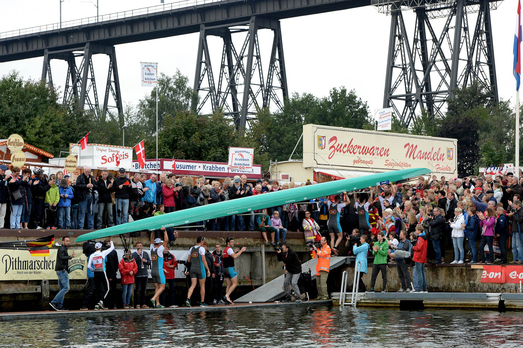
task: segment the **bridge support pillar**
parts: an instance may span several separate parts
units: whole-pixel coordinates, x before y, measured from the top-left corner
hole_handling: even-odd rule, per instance
[[[272,102],[277,109],[281,111],[288,93],[281,28],[279,21],[254,16],[247,22],[237,23],[233,25],[209,26],[201,25],[197,56],[194,89],[202,97],[198,104],[194,106],[195,112],[200,113],[205,106],[213,112],[221,111],[232,119],[240,132],[244,132],[247,125],[248,120],[255,118],[257,112],[262,109],[270,109]],[[264,74],[258,31],[263,29],[268,29],[272,31],[273,36],[271,53],[267,75]],[[221,38],[223,43],[218,78],[215,80],[208,41],[209,36],[215,36]],[[245,37],[239,51],[233,43],[233,34],[243,33]]]
[[[380,1],[377,6],[380,11],[391,15],[390,37],[385,82],[383,108],[391,107],[403,125],[409,126],[423,111],[432,117],[443,115],[447,98],[453,98],[454,90],[476,83],[482,86],[495,104],[499,101],[494,55],[490,11],[497,8],[498,4],[489,0],[455,0],[442,6],[435,6],[431,4],[419,4],[419,1],[407,0],[398,1]],[[409,36],[402,10],[408,7],[413,8],[416,17],[413,36]],[[445,18],[445,24],[440,32],[436,33],[432,23],[437,18]],[[467,14],[478,13],[475,24],[471,22],[474,17]]]
[[[46,81],[49,85],[53,86],[53,81],[51,67],[51,59],[58,59],[66,61],[68,66],[66,80],[63,95],[63,105],[71,105],[76,104],[81,111],[86,108],[101,120],[105,120],[107,112],[111,109],[116,109],[119,118],[123,118],[123,107],[115,50],[114,46],[106,46],[87,43],[85,46],[81,47],[57,51],[50,51],[46,49],[44,53],[44,59],[41,79]],[[103,105],[100,107],[92,57],[96,54],[104,54],[108,56],[109,60],[108,73]]]

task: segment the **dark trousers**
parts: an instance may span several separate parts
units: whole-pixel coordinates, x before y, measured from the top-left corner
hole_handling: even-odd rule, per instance
[[[174,286],[175,284],[175,280],[173,279],[166,279],[166,288],[168,284],[169,292],[168,290],[169,297],[168,295],[168,300],[167,302],[165,297],[166,291],[164,290],[160,296],[160,303],[165,306],[167,307],[173,305],[175,305],[175,290]]]
[[[381,272],[383,283],[383,289],[381,290],[385,291],[386,290],[387,280],[387,264],[374,264],[373,266],[371,280],[371,290],[373,290],[379,272]]]
[[[89,303],[93,296],[95,291],[95,285],[94,278],[88,278],[86,286],[86,288],[82,303],[82,308],[87,308],[89,304]]]
[[[135,305],[139,305],[141,306],[145,304],[145,299],[147,286],[148,278],[146,277],[135,277],[135,283],[136,287],[135,294],[135,299],[134,303]]]
[[[213,281],[212,277],[207,277],[205,283],[205,303],[210,304],[214,303],[213,302],[214,297],[213,286]]]
[[[214,299],[219,302],[222,298],[223,278],[223,276],[216,275],[216,276],[213,280],[214,295]]]
[[[501,235],[498,237],[498,241],[501,253],[501,262],[502,264],[506,264],[507,262],[507,243],[508,235]]]
[[[408,268],[406,262],[402,259],[397,259],[396,262],[398,274],[401,281],[401,287],[405,290],[410,289],[411,283],[411,279],[409,271],[408,273]]]
[[[109,291],[109,282],[105,272],[94,272],[95,294],[95,298],[96,304],[97,302],[105,300],[106,297]]]
[[[481,262],[485,262],[486,261],[484,248],[486,244],[487,245],[488,245],[489,252],[487,261],[493,262],[494,260],[493,239],[495,238],[492,236],[482,236],[480,246],[480,250]]]
[[[176,210],[174,206],[170,207],[165,206],[164,208],[165,208],[164,212],[166,213],[170,213],[175,211]]]
[[[359,279],[358,290],[360,292],[364,292],[366,291],[366,287],[364,282],[363,280],[363,276],[367,273],[363,272],[359,272],[360,280]]]
[[[110,290],[107,296],[107,307],[112,309],[113,308],[117,308],[118,301],[122,298],[119,295],[118,297],[117,288],[118,281],[115,277],[115,279],[109,280],[109,290]]]

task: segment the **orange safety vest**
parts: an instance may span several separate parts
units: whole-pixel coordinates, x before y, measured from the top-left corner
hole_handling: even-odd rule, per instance
[[[328,244],[325,244],[319,251],[317,255],[318,260],[316,268],[317,273],[316,274],[317,276],[320,275],[320,271],[323,271],[328,273],[330,269],[330,261],[331,249]]]

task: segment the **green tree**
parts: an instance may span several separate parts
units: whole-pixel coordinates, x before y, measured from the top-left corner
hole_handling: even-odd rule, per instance
[[[309,113],[305,115],[305,124],[311,123],[315,124],[349,128],[362,129],[364,126],[374,122],[369,115],[369,109],[367,103],[361,100],[356,94],[354,90],[349,91],[344,87],[334,88],[330,91],[329,95],[316,102],[316,107],[311,108]]]
[[[436,134],[438,136],[458,139],[458,175],[461,177],[472,175],[477,167],[481,156],[479,147],[481,123],[489,114],[489,110],[491,106],[489,96],[484,91],[481,86],[474,84],[474,85],[456,90],[454,98],[447,101],[448,108],[446,115],[441,121],[441,125]]]
[[[171,158],[212,161],[227,162],[228,158],[228,147],[238,145],[238,136],[232,123],[220,113],[216,113],[210,116],[200,116],[195,114],[191,111],[179,111],[176,115],[165,118],[165,126],[159,133],[159,158]],[[154,140],[151,137],[146,144],[146,152],[147,158],[155,158],[155,151]]]
[[[55,155],[59,155],[59,150],[68,150],[68,142],[76,142],[84,135],[81,129],[84,123],[88,121],[83,112],[63,107],[58,101],[57,92],[42,82],[26,81],[16,72],[12,72],[0,79],[0,122],[2,126],[0,130],[0,138],[6,138],[13,133],[18,133],[23,137],[25,142],[40,148]]]
[[[158,97],[158,128],[162,129],[166,119],[180,112],[184,112],[190,110],[191,106],[197,101],[197,95],[188,84],[188,77],[182,75],[178,69],[174,76],[168,76],[162,73],[158,79],[159,92]],[[143,120],[143,125],[147,135],[154,135],[156,131],[156,88],[151,91],[150,95],[141,100],[138,105],[138,114]]]

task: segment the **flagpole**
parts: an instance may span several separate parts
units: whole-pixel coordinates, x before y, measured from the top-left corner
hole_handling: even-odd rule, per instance
[[[515,169],[516,175],[519,179],[520,174],[519,169],[519,154],[520,150],[519,143],[520,123],[519,119],[520,107],[519,94],[519,90],[517,90],[516,93],[516,115],[515,136],[516,145],[515,154]]]
[[[158,81],[157,79],[156,88],[156,169],[157,173],[159,171],[158,154],[158,90],[159,86]],[[157,77],[158,75],[158,69],[157,71]]]

